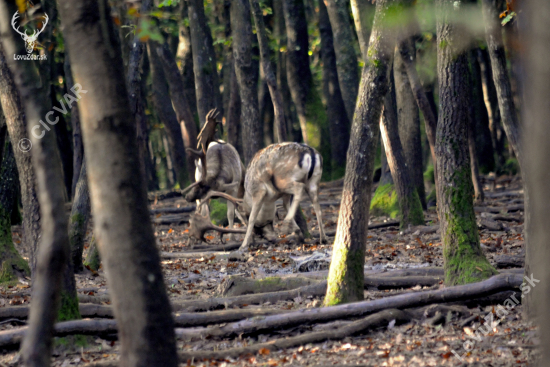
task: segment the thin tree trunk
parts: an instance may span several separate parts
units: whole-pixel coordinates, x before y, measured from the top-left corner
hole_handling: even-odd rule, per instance
[[[283,99],[277,87],[277,83],[272,63],[271,64],[270,57],[269,46],[261,9],[257,0],[250,0],[252,12],[256,26],[256,32],[260,49],[262,66],[265,80],[269,89],[273,105],[276,130],[278,142],[282,142],[287,141],[286,124],[283,106]]]
[[[341,91],[349,121],[353,119],[359,84],[359,78],[358,61],[355,49],[353,32],[351,26],[347,0],[326,0],[326,5],[332,29],[334,41],[334,48],[337,62],[336,63],[339,83],[341,87]]]
[[[204,125],[207,113],[212,109],[217,107],[223,117],[223,105],[219,89],[219,84],[216,63],[216,56],[214,51],[211,33],[204,11],[204,4],[202,0],[188,0],[188,11],[192,46],[193,66],[195,80],[197,107],[201,126]]]
[[[469,105],[468,137],[468,141],[470,160],[472,181],[474,188],[476,202],[484,202],[484,196],[483,187],[479,171],[478,155],[476,145],[476,136],[481,134],[477,133],[476,124],[480,114],[478,110],[480,105],[481,97],[478,93],[479,71],[477,67],[477,61],[475,57],[475,49],[469,52],[468,57],[470,69],[470,80],[471,92],[468,105]]]
[[[231,60],[232,66],[230,70],[231,75],[230,86],[230,94],[229,107],[227,113],[226,122],[228,141],[228,143],[234,146],[237,150],[240,156],[243,157],[244,153],[241,134],[242,126],[240,122],[241,108],[241,102],[238,82],[235,70],[235,66],[233,61],[233,57],[231,54]]]
[[[550,192],[548,188],[548,172],[550,161],[550,151],[547,146],[550,139],[550,107],[548,103],[550,72],[548,40],[550,39],[550,30],[548,26],[548,15],[550,11],[550,3],[546,1],[534,0],[524,3],[520,18],[524,33],[521,36],[523,66],[525,78],[523,82],[523,117],[525,133],[525,160],[527,164],[523,172],[525,181],[525,241],[526,245],[525,274],[529,279],[537,278],[535,291],[526,283],[522,296],[522,304],[524,304],[524,313],[531,320],[536,320],[540,328],[542,352],[540,366],[547,365],[550,360],[550,349],[546,347],[550,342],[550,320],[547,307],[550,301],[550,268],[548,264],[550,257],[550,234],[548,227]]]
[[[375,7],[370,1],[358,0],[351,0],[351,7],[360,48],[363,60],[367,60],[368,59],[367,55],[370,35],[372,27],[372,20],[374,15],[374,11]]]
[[[94,235],[90,241],[88,251],[84,265],[95,271],[98,271],[101,263],[100,256],[95,238],[96,237]]]
[[[83,260],[84,241],[89,219],[91,212],[86,165],[85,161],[82,166],[73,201],[71,213],[69,221],[69,238],[71,246],[71,256],[74,272],[77,273],[84,271]]]
[[[374,161],[378,138],[379,124],[384,96],[388,89],[388,72],[396,42],[385,21],[388,10],[393,1],[378,0],[376,4],[376,12],[370,46],[373,51],[364,66],[356,109],[351,130],[351,138],[347,156],[347,163],[342,200],[332,258],[329,273],[327,291],[324,304],[329,305],[351,302],[363,299],[363,277],[368,225],[369,209]]]
[[[169,87],[173,107],[181,129],[181,134],[185,148],[197,149],[197,129],[193,115],[185,94],[185,88],[175,60],[166,43],[163,47],[157,47],[157,51],[159,55]],[[191,182],[194,182],[194,175],[195,171],[194,158],[188,154],[187,157],[187,163],[188,177]]]
[[[7,127],[4,114],[0,103],[0,164],[1,166],[2,162],[6,145],[5,142],[8,140]]]
[[[94,232],[97,238],[107,277],[120,339],[120,364],[124,366],[177,366],[174,328],[160,264],[160,258],[156,247],[148,210],[144,179],[139,172],[138,151],[134,118],[129,107],[123,72],[122,61],[118,53],[109,51],[117,48],[109,7],[105,1],[100,0],[99,7],[81,0],[74,0],[60,8],[64,31],[64,38],[68,45],[76,81],[84,87],[93,98],[82,99],[82,123],[85,151],[94,219]]]
[[[327,105],[327,116],[330,134],[331,154],[332,179],[336,179],[340,178],[345,174],[346,156],[350,138],[349,131],[349,121],[348,117],[342,96],[336,66],[336,56],[333,45],[333,34],[327,10],[323,0],[319,4],[319,26],[321,41],[321,57],[323,64],[323,91],[326,107]]]
[[[71,191],[72,197],[74,197],[77,183],[80,175],[80,172],[83,161],[83,148],[80,124],[80,117],[78,104],[74,104],[71,110],[71,124],[72,130],[73,152],[73,173],[71,187]],[[69,89],[67,92],[74,96],[69,90],[74,85],[68,52],[65,53],[64,70],[65,81]]]
[[[405,64],[400,52],[396,50],[394,62],[394,74],[396,102],[397,103],[398,129],[401,142],[410,178],[417,192],[423,208],[426,208],[426,197],[424,185],[422,151],[420,128],[420,124],[419,109],[415,100]],[[411,38],[402,42],[408,42],[412,47],[413,43]],[[413,60],[409,61],[415,64],[415,53],[411,53]]]
[[[388,165],[390,169],[395,188],[398,198],[400,210],[400,228],[406,228],[410,225],[419,225],[424,224],[424,217],[421,203],[417,189],[410,173],[411,169],[407,164],[406,154],[401,144],[398,125],[397,101],[394,99],[394,95],[391,91],[391,78],[390,81],[390,89],[384,99],[384,110],[382,118],[380,120],[380,130]]]
[[[193,64],[193,59],[191,41],[191,35],[189,27],[184,24],[184,22],[180,22],[179,31],[179,42],[176,57],[183,82],[185,89],[185,94],[196,122],[198,120],[196,92],[195,91],[195,84]],[[188,8],[188,1],[180,1],[180,12],[182,19],[187,18],[189,13]]]
[[[472,197],[473,191],[467,141],[468,137],[469,108],[468,101],[470,73],[468,68],[467,49],[467,38],[461,37],[456,24],[449,23],[456,15],[452,0],[436,0],[437,26],[437,44],[442,46],[438,47],[438,72],[440,103],[439,119],[437,127],[436,144],[437,190],[438,210],[443,248],[445,279],[447,285],[465,284],[481,280],[497,273],[490,264],[481,250]]]
[[[71,279],[63,279],[63,272],[68,264],[70,247],[67,232],[67,219],[65,215],[58,215],[65,212],[64,181],[54,133],[49,132],[39,139],[32,135],[32,161],[38,189],[42,231],[37,255],[36,276],[33,282],[32,302],[29,318],[29,328],[25,336],[21,350],[23,362],[26,366],[49,366],[53,329],[55,320],[58,315],[58,309],[62,288]],[[13,78],[20,92],[20,97],[24,104],[28,132],[31,133],[32,129],[48,112],[44,90],[37,87],[38,74],[33,63],[20,63],[8,57],[7,61],[13,74]],[[0,29],[1,41],[7,55],[24,53],[23,44],[15,37],[9,26],[9,19],[17,10],[14,4],[0,3]],[[73,279],[70,294],[64,294],[64,306],[78,305],[76,299],[69,300],[76,292]],[[1,59],[0,64],[5,62]]]
[[[30,276],[30,270],[26,261],[20,255],[15,248],[12,240],[11,227],[11,209],[17,197],[17,170],[14,153],[11,144],[9,144],[3,161],[0,159],[0,257],[0,283],[12,282],[17,280],[19,274]],[[4,146],[2,145],[2,151]]]
[[[468,142],[469,154],[471,170],[471,176],[473,184],[474,192],[474,197],[476,202],[484,202],[484,197],[483,186],[481,180],[479,172],[479,168],[476,149],[475,133],[475,129],[473,117],[475,117],[470,113],[471,118],[467,121],[468,127]]]
[[[0,49],[0,101],[5,117],[7,126],[8,134],[14,143],[14,153],[17,165],[23,209],[23,244],[29,250],[30,256],[29,264],[33,281],[35,280],[36,262],[36,254],[38,242],[41,231],[40,226],[41,216],[36,185],[36,178],[31,159],[31,155],[28,151],[31,147],[29,138],[30,134],[27,131],[25,115],[19,94],[16,88],[12,74],[9,70],[4,56],[4,52]],[[44,129],[37,129],[37,134],[46,133]]]
[[[161,63],[160,58],[155,50],[158,44],[154,41],[149,40],[147,44],[148,58],[150,62],[152,79],[153,95],[153,103],[158,116],[164,126],[168,140],[171,160],[176,176],[176,180],[181,187],[186,187],[189,179],[188,174],[189,171],[186,166],[186,156],[184,143],[180,126],[171,103],[167,79]],[[191,170],[192,173],[194,177],[194,170]]]
[[[509,78],[506,66],[506,58],[502,36],[502,31],[499,20],[499,16],[495,6],[495,0],[483,0],[482,5],[486,34],[486,40],[490,58],[493,77],[498,99],[499,108],[501,115],[503,126],[510,145],[511,145],[521,168],[525,163],[523,160],[521,143],[520,138],[521,134],[517,114],[515,107]]]
[[[255,153],[262,148],[263,138],[263,129],[259,118],[257,86],[258,80],[258,76],[254,69],[252,57],[252,33],[250,20],[251,18],[248,0],[234,0],[231,5],[231,26],[233,37],[232,45],[233,47],[233,57],[235,64],[235,71],[238,83],[241,102],[241,122],[243,139],[244,159],[246,165],[251,161]]]

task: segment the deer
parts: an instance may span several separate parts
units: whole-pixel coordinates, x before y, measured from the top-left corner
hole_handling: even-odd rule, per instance
[[[253,240],[253,233],[261,234],[268,239],[274,235],[273,224],[276,213],[276,201],[281,198],[287,213],[280,230],[285,234],[291,231],[298,232],[299,228],[294,219],[298,206],[306,193],[311,199],[318,223],[321,243],[326,243],[326,237],[322,221],[322,214],[318,198],[319,184],[322,173],[322,157],[317,150],[304,144],[289,142],[273,144],[257,152],[247,168],[244,185],[245,193],[242,199],[236,198],[226,193],[210,191],[204,199],[217,196],[223,197],[233,202],[237,209],[248,223],[247,230],[244,240],[238,251],[242,252],[248,249]]]
[[[44,20],[42,24],[42,28],[38,31],[36,30],[30,35],[27,34],[26,31],[24,32],[19,31],[19,26],[16,26],[16,21],[19,17],[19,12],[15,12],[12,18],[11,23],[12,27],[17,33],[21,35],[21,36],[25,42],[26,51],[29,54],[33,52],[38,36],[43,31],[47,24],[49,19],[48,15],[44,13]]]
[[[197,214],[203,218],[196,217],[194,223],[202,223],[209,218],[208,205],[199,205],[208,193],[213,190],[228,194],[232,197],[242,198],[244,194],[244,184],[245,170],[237,150],[230,144],[218,139],[214,139],[217,123],[216,118],[219,114],[215,108],[206,115],[206,122],[198,137],[197,149],[202,148],[201,150],[185,149],[196,157],[195,163],[196,167],[195,174],[196,181],[181,192],[188,202],[197,201]],[[234,228],[235,206],[231,200],[227,202],[227,216],[230,228]],[[230,233],[230,240],[234,240],[234,234],[239,232],[221,232],[220,240],[224,233]],[[194,232],[193,223],[190,223],[190,232]],[[237,211],[239,219],[243,220]],[[200,240],[205,240],[202,235]]]

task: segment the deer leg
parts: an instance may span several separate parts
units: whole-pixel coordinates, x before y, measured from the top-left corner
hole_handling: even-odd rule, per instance
[[[313,188],[309,186],[306,190],[312,202],[313,207],[317,218],[320,236],[320,243],[327,243],[327,239],[324,231],[324,227],[322,221],[322,214],[321,209],[318,198],[318,194],[317,187]]]
[[[283,225],[281,229],[284,232],[288,233],[292,229],[293,233],[300,229],[299,228],[294,219],[296,212],[301,201],[304,190],[304,183],[294,183],[292,201],[287,211],[287,214],[284,220]],[[288,200],[290,201],[290,197]]]
[[[247,231],[243,242],[238,251],[242,252],[243,251],[247,250],[250,244],[253,240],[252,235],[253,237],[254,231],[254,225],[259,212],[263,204],[265,196],[265,191],[258,194],[258,195],[253,198],[253,203],[250,214],[249,219]]]
[[[233,229],[234,224],[235,210],[235,206],[232,202],[228,201],[227,202],[227,215],[229,227],[231,229]],[[230,234],[229,237],[230,241],[233,241],[235,236],[233,235],[235,234]],[[219,238],[222,239],[222,237]]]

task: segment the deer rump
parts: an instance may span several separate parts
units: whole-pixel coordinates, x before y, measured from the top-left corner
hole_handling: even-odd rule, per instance
[[[283,221],[282,232],[288,232],[289,230],[300,231],[294,219],[297,209],[305,193],[310,197],[318,220],[321,241],[325,242],[325,235],[322,223],[322,215],[318,199],[318,187],[322,173],[322,157],[316,150],[304,144],[294,143],[281,143],[271,145],[256,153],[247,170],[244,185],[245,189],[244,202],[238,206],[238,210],[248,219],[248,226],[246,235],[240,250],[246,249],[252,241],[253,232],[261,232],[266,237],[274,235],[273,224],[275,217],[275,202],[282,197],[287,214]]]

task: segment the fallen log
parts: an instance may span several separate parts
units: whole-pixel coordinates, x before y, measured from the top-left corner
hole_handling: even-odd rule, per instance
[[[177,208],[170,208],[172,207],[166,208],[162,208],[149,210],[151,215],[164,214],[174,214],[189,213],[194,211],[196,207],[195,205],[191,205],[193,206],[189,206]]]
[[[101,305],[95,304],[81,303],[79,306],[80,316],[87,318],[101,317],[99,318],[112,318],[113,316],[112,310],[110,306]],[[9,318],[22,319],[27,319],[29,312],[29,306],[12,306],[8,307],[4,307],[0,308],[0,320],[11,319]]]
[[[273,351],[295,347],[312,343],[317,343],[329,340],[340,340],[353,335],[362,334],[370,330],[386,326],[395,319],[395,325],[400,325],[408,322],[412,319],[409,314],[403,311],[395,309],[388,309],[353,322],[336,330],[324,331],[309,333],[289,338],[279,339],[264,343],[260,343],[245,347],[229,349],[221,351],[204,351],[182,352],[178,354],[180,362],[187,362],[191,360],[237,358],[242,355],[249,354],[255,354],[264,349]],[[179,336],[179,330],[176,330],[176,335]]]
[[[496,268],[506,268],[510,267],[515,268],[523,268],[524,264],[525,256],[523,256],[500,255],[495,257],[495,264]]]
[[[170,215],[162,216],[158,218],[154,218],[153,217],[152,222],[157,225],[179,225],[183,223],[188,223],[189,221],[190,216],[186,214],[172,214]]]
[[[352,317],[360,317],[386,309],[395,308],[401,309],[424,306],[429,304],[454,302],[471,300],[473,298],[485,297],[499,292],[517,289],[523,282],[522,274],[507,273],[497,275],[481,282],[435,290],[405,294],[384,298],[372,301],[365,301],[329,307],[303,310],[287,313],[280,315],[267,316],[261,319],[245,320],[220,327],[209,328],[208,334],[212,336],[227,337],[260,333],[264,331],[284,328],[295,325],[318,323]]]
[[[232,277],[221,283],[218,289],[218,295],[228,297],[232,297],[249,294],[255,294],[273,292],[277,292],[286,290],[290,290],[319,283],[319,280],[309,278],[301,277],[284,278],[278,277],[268,277],[261,279],[253,279],[236,276],[237,277]]]

